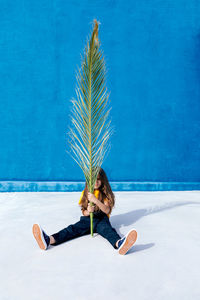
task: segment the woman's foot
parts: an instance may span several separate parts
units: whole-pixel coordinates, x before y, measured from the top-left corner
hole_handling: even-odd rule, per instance
[[[45,250],[47,249],[50,243],[50,238],[42,229],[39,224],[34,224],[32,230],[34,237],[36,240],[40,248],[40,249]]]
[[[137,239],[137,233],[135,229],[133,229],[129,231],[122,239],[117,242],[116,246],[118,246],[118,253],[122,255],[125,255],[132,246],[133,246]]]

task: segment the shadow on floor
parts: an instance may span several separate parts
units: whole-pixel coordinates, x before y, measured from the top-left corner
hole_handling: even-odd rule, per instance
[[[163,205],[152,207],[145,209],[134,210],[123,214],[111,216],[110,219],[112,226],[117,230],[118,230],[123,226],[129,226],[134,224],[140,219],[144,217],[152,214],[159,213],[163,211],[167,210],[186,205],[196,204],[200,204],[200,203],[195,202],[191,202],[187,201],[189,202],[180,202],[170,203]]]
[[[148,249],[154,246],[156,244],[154,243],[150,243],[148,244],[144,244],[136,245],[138,244],[134,245],[134,247],[129,250],[127,254],[129,254],[137,252]]]
[[[114,227],[121,236],[123,236],[120,232],[120,227],[124,226],[128,226],[132,225],[142,218],[149,215],[162,212],[163,211],[190,204],[200,204],[200,203],[186,201],[188,202],[180,202],[170,203],[163,205],[152,207],[146,209],[142,209],[131,211],[127,213],[113,216],[112,215],[110,219],[112,227]],[[154,243],[150,243],[148,244],[144,244],[138,245],[136,244],[132,249],[131,248],[127,254],[129,254],[148,249],[154,246],[156,244]]]

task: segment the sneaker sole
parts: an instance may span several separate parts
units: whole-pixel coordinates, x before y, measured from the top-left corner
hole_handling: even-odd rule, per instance
[[[137,234],[136,230],[131,230],[127,235],[124,243],[119,250],[119,254],[121,255],[125,255],[128,251],[133,245],[136,242],[137,238]]]
[[[46,250],[47,246],[45,241],[44,240],[40,226],[38,224],[34,224],[32,230],[34,237],[36,240],[40,248],[40,249],[45,250]]]

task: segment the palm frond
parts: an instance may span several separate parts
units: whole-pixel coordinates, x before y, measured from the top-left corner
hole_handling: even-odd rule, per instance
[[[71,155],[76,162],[81,168],[83,172],[90,192],[93,193],[95,183],[101,166],[106,155],[109,151],[110,147],[109,139],[113,132],[109,118],[111,108],[108,107],[109,103],[109,97],[106,86],[106,69],[103,54],[100,48],[100,44],[98,38],[98,22],[94,19],[94,27],[91,37],[87,42],[81,66],[76,75],[77,82],[76,91],[76,99],[72,99],[71,120],[72,125],[69,131],[69,143],[72,151]]]

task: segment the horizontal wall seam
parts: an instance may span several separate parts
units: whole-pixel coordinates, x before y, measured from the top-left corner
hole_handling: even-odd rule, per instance
[[[81,181],[0,181],[0,192],[60,192],[79,192],[83,190],[85,186],[85,182]],[[110,181],[110,184],[113,191],[178,191],[178,190],[182,191],[189,190],[200,190],[200,182],[148,182],[120,181]]]

